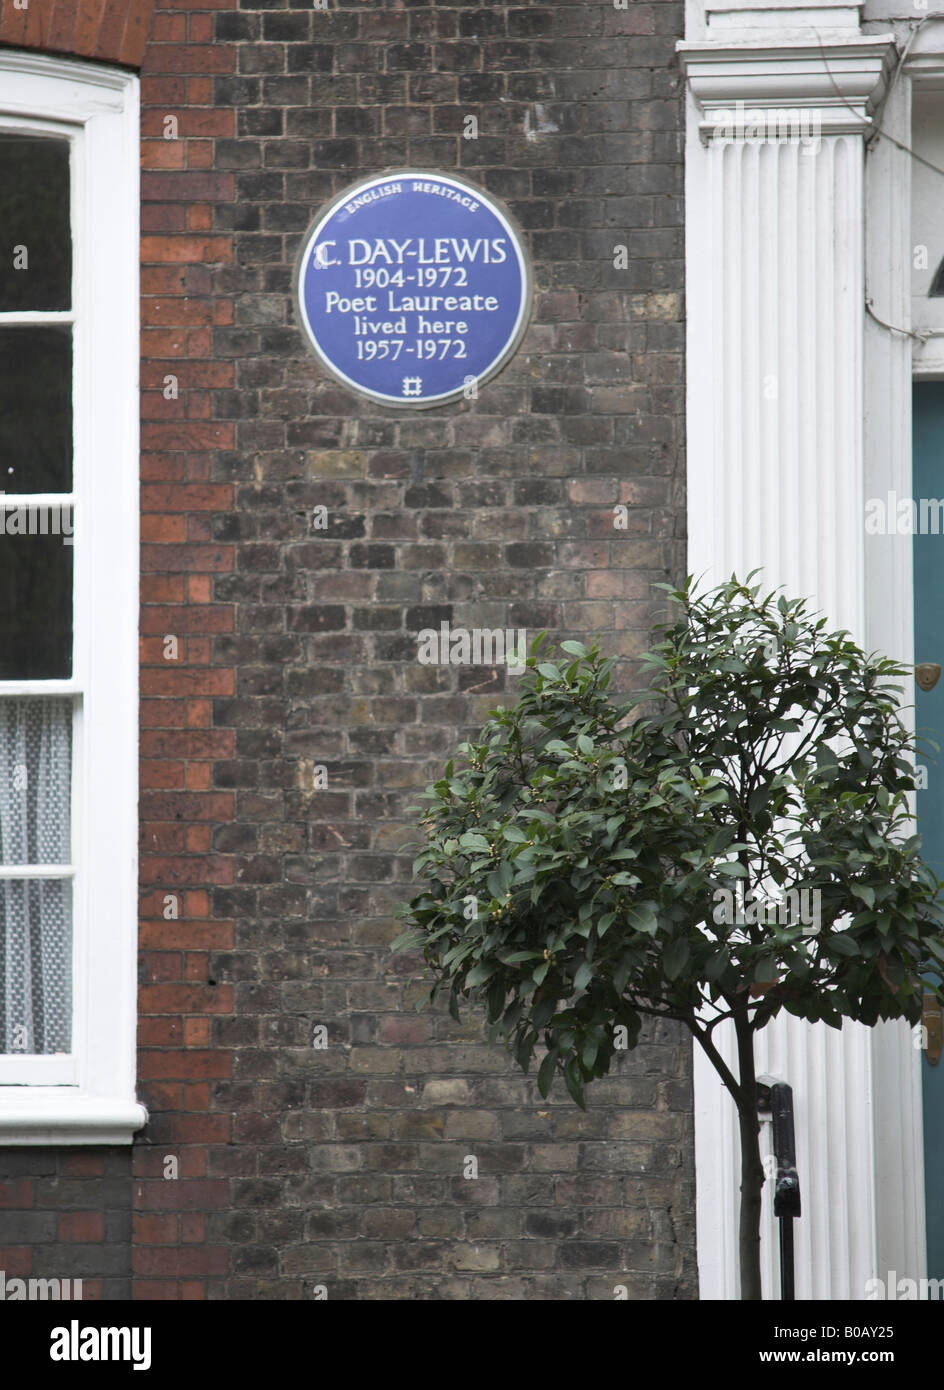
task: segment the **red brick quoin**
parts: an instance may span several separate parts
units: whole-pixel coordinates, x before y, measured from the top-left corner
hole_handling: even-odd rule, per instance
[[[234,573],[234,545],[220,519],[235,514],[234,484],[212,470],[215,454],[236,449],[236,413],[224,403],[237,384],[235,356],[217,337],[233,330],[234,298],[224,279],[234,260],[233,236],[219,228],[219,213],[236,201],[236,174],[221,157],[217,141],[235,141],[235,107],[215,102],[214,83],[236,73],[236,49],[213,40],[213,16],[202,0],[197,14],[164,4],[154,16],[142,72],[141,339],[141,654],[139,1094],[152,1115],[144,1141],[133,1148],[132,1296],[137,1299],[203,1299],[230,1274],[231,1180],[256,1166],[252,1136],[244,1129],[257,1115],[237,1120],[215,1091],[237,1085],[232,1046],[218,1047],[233,1034],[234,983],[216,980],[210,954],[235,949],[234,922],[213,910],[212,893],[234,884],[234,860],[225,842],[238,818],[236,791],[219,774],[237,755],[236,730],[214,722],[214,703],[235,698],[237,673],[217,648],[234,640],[235,607],[214,596],[214,581]],[[175,660],[166,659],[165,635],[174,634],[180,646]],[[169,893],[179,902],[179,918],[166,919],[164,905]],[[167,115],[177,122],[176,138],[165,138]],[[176,1179],[168,1181],[166,1159],[180,1163]],[[230,0],[212,0],[214,10],[229,8]]]

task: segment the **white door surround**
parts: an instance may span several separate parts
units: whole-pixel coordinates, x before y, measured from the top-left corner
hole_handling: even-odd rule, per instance
[[[833,625],[848,628],[862,645],[913,662],[911,553],[899,538],[864,535],[864,498],[911,492],[910,158],[889,140],[868,140],[878,124],[905,147],[910,137],[910,74],[928,68],[931,37],[944,44],[944,25],[925,26],[901,74],[895,34],[863,32],[857,5],[725,1],[723,10],[689,0],[686,41],[677,46],[687,86],[686,263],[688,318],[688,571],[712,583],[763,565],[763,583],[811,599]],[[840,1032],[782,1015],[758,1035],[758,1070],[781,1076],[793,1086],[803,1217],[796,1225],[797,1298],[862,1299],[868,1281],[894,1269],[916,1279],[926,1275],[920,1064],[908,1024],[845,1025]],[[695,1047],[696,1173],[701,1298],[737,1298],[738,1147],[735,1106]],[[776,1234],[766,1195],[763,1247],[765,1297],[778,1298]]]

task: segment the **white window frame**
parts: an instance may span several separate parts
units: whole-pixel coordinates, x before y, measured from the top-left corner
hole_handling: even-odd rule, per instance
[[[70,1057],[0,1055],[0,1145],[125,1144],[147,1121],[147,1112],[135,1097],[137,906],[139,503],[138,363],[139,357],[139,88],[137,76],[121,70],[15,50],[0,50],[0,132],[66,137],[70,142],[73,255],[73,305],[69,313],[0,313],[0,325],[65,322],[73,325],[74,664],[69,680],[0,681],[0,697],[35,694],[74,696],[77,706],[73,729],[73,1052]]]

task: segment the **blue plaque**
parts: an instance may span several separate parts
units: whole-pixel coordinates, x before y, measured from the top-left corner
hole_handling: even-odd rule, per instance
[[[406,170],[370,177],[346,189],[321,214],[303,242],[296,280],[299,315],[309,342],[328,371],[349,388],[388,405],[424,408],[475,395],[479,385],[499,371],[516,349],[527,326],[531,300],[530,271],[519,233],[498,203],[474,185],[452,175]]]

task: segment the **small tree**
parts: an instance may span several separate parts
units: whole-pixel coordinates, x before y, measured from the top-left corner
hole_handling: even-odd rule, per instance
[[[707,1055],[737,1106],[741,1150],[740,1273],[742,1298],[760,1299],[761,1162],[753,1038],[781,1010],[838,1028],[846,1017],[872,1026],[879,1019],[919,1020],[926,988],[940,996],[944,963],[937,881],[919,856],[920,838],[910,833],[908,794],[914,787],[914,738],[901,720],[894,680],[907,672],[892,661],[867,656],[844,632],[831,632],[798,601],[761,593],[751,574],[698,597],[690,584],[668,593],[680,612],[642,662],[650,684],[627,703],[615,704],[608,693],[613,662],[573,641],[561,644],[562,660],[541,660],[535,643],[515,709],[499,709],[427,794],[426,843],[414,866],[426,883],[402,913],[409,925],[394,947],[421,948],[435,979],[429,999],[446,989],[454,1018],[461,999],[484,1002],[488,1019],[526,1071],[540,1041],[546,1048],[537,1076],[544,1097],[558,1072],[579,1107],[588,1081],[608,1073],[615,1053],[636,1045],[644,1015],[684,1023]],[[737,1074],[726,1064],[712,1036],[723,1019],[732,1020],[737,1041]]]

